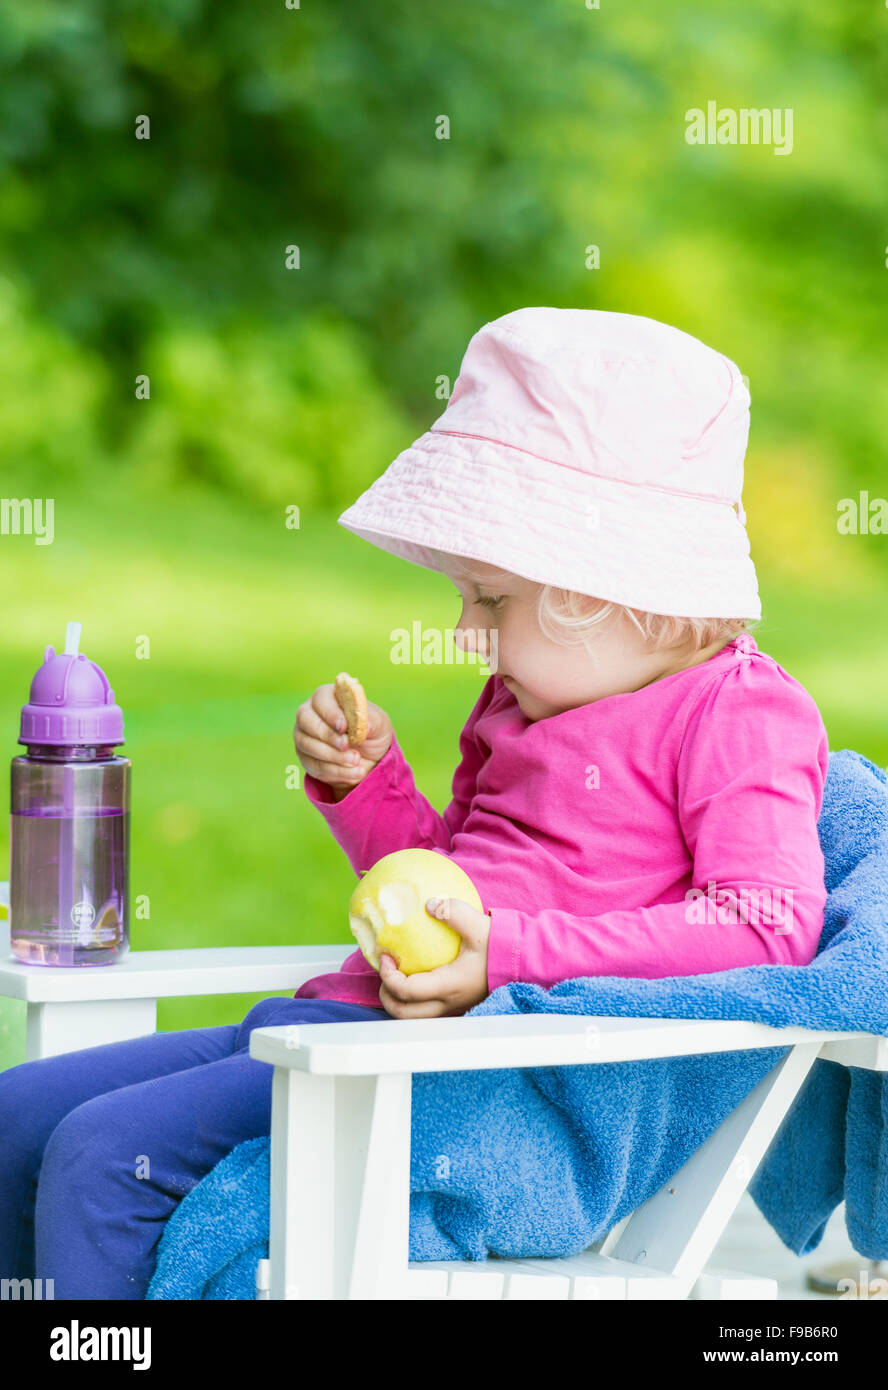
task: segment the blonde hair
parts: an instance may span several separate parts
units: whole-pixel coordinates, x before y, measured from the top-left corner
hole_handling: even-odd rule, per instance
[[[592,654],[597,628],[609,622],[619,622],[622,617],[634,624],[651,650],[686,648],[692,654],[717,642],[725,642],[742,632],[751,631],[760,620],[743,618],[703,617],[679,617],[646,611],[542,583],[537,601],[537,618],[541,631],[553,641],[563,645],[584,644]],[[458,572],[470,579],[479,578],[470,559],[435,550],[430,550],[444,572],[450,574],[455,559]],[[497,570],[502,577],[512,576],[509,570]]]
[[[596,628],[609,622],[619,622],[621,616],[634,624],[651,650],[686,648],[693,653],[718,642],[725,642],[756,625],[758,620],[741,618],[703,617],[682,617],[649,612],[549,585],[541,585],[537,603],[537,617],[541,629],[551,640],[564,645],[574,645],[582,642],[591,652]]]

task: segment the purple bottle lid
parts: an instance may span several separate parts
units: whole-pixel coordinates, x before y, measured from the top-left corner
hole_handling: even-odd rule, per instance
[[[116,745],[124,742],[123,712],[115,702],[114,692],[101,668],[78,650],[81,628],[79,621],[67,625],[65,650],[57,655],[52,645],[45,648],[43,663],[32,679],[28,703],[22,708],[19,741],[25,744],[85,746]]]

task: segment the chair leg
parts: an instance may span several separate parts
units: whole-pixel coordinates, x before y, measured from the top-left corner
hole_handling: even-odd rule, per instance
[[[601,1244],[600,1253],[651,1267],[676,1277],[688,1298],[708,1259],[820,1051],[820,1044],[797,1044],[750,1093],[659,1192],[646,1201],[622,1224],[609,1233]]]
[[[411,1073],[381,1075],[375,1079],[372,1113],[368,1130],[359,1207],[354,1231],[352,1263],[348,1294],[349,1300],[398,1299],[405,1297],[408,1283],[411,1128]]]
[[[272,1097],[269,1288],[271,1299],[335,1300],[401,1298],[408,1283],[410,1122],[411,1074],[372,1076],[328,1076],[275,1067]]]

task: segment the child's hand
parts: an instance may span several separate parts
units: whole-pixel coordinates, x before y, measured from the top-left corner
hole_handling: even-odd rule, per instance
[[[379,993],[379,1001],[390,1015],[405,1019],[460,1015],[488,996],[487,961],[490,918],[460,899],[444,899],[427,901],[426,910],[458,932],[462,939],[459,955],[451,963],[432,970],[407,976],[398,970],[392,957],[383,952],[380,963],[381,987]]]
[[[335,697],[333,684],[329,683],[318,687],[310,698],[299,707],[293,734],[296,752],[306,772],[331,787],[337,801],[362,780],[391,746],[393,730],[389,717],[380,707],[368,701],[368,735],[356,749],[348,743],[345,717]]]

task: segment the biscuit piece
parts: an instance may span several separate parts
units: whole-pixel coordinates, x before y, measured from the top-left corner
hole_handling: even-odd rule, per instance
[[[362,687],[358,681],[343,671],[337,675],[334,687],[335,697],[346,718],[349,743],[357,745],[364,741],[368,732],[368,711],[366,698]]]

